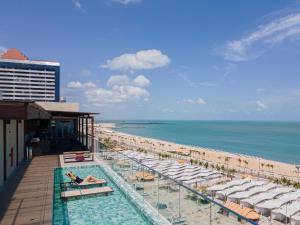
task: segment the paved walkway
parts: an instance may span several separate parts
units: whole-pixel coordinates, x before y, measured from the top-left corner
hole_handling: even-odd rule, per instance
[[[58,166],[58,155],[47,155],[35,157],[29,164],[24,166],[24,168],[18,171],[14,179],[8,181],[4,191],[0,192],[0,225],[41,225],[43,224],[52,225],[52,210],[53,188],[53,168]]]

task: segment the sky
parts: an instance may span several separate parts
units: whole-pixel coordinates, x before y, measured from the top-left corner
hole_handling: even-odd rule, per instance
[[[227,1],[205,0],[85,0],[63,0],[33,1],[2,0],[0,4],[1,8],[0,21],[0,51],[14,47],[18,49],[31,59],[41,59],[59,61],[61,65],[61,96],[65,96],[69,102],[79,102],[81,111],[100,112],[98,119],[108,120],[143,119],[216,120],[300,120],[300,1],[278,0]]]

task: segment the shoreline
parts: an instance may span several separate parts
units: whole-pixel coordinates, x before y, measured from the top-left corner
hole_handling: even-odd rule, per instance
[[[124,129],[114,129],[114,130],[129,134],[142,136],[148,138],[158,139],[185,145],[208,148],[220,151],[229,152],[235,154],[257,157],[273,161],[282,162],[295,165],[300,165],[300,155],[298,155],[300,143],[299,139],[300,131],[300,124],[288,124],[288,122],[277,122],[252,121],[235,121],[231,122],[215,121],[204,121],[186,122],[181,120],[177,122],[166,121],[166,125],[145,125],[145,129],[134,129],[124,127]],[[117,127],[120,124],[116,123]]]
[[[163,154],[173,151],[190,151],[192,155],[186,158],[199,160],[221,166],[223,165],[227,167],[235,169],[240,172],[244,172],[246,174],[255,174],[259,176],[277,176],[279,177],[286,176],[293,180],[297,181],[300,179],[300,175],[297,171],[295,165],[289,163],[266,159],[260,157],[236,153],[228,152],[222,150],[176,143],[174,142],[158,139],[130,134],[114,130],[114,127],[105,127],[106,129],[101,129],[101,133],[115,141],[126,144],[126,145],[144,149]]]
[[[179,145],[184,146],[189,148],[193,148],[206,149],[209,151],[218,152],[230,155],[238,156],[243,157],[247,157],[259,159],[272,162],[288,164],[289,165],[294,165],[294,164],[292,163],[281,161],[265,158],[262,157],[249,154],[249,155],[241,153],[236,152],[232,152],[225,150],[201,146],[196,145],[184,144],[179,143],[162,139],[160,139],[133,134],[128,133],[119,131],[117,130],[121,129],[119,130],[123,129],[121,128],[115,127],[117,128],[110,129],[111,131],[125,135],[133,136],[141,138],[149,139],[155,141],[165,142],[170,143],[175,145]],[[298,165],[299,164],[295,164],[296,165]]]

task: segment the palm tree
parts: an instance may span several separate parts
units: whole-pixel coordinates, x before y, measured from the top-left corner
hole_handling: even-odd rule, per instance
[[[226,171],[229,173],[226,175],[229,175],[227,176],[231,178],[231,181],[234,176],[236,172],[236,170],[234,169],[230,169]]]
[[[299,176],[300,166],[298,165],[296,166],[295,166],[297,171],[298,177],[298,184],[299,182]]]
[[[273,169],[274,169],[274,165],[272,164],[270,164],[270,168],[272,169],[272,174],[274,174]]]
[[[241,167],[241,164],[242,160],[243,159],[239,158],[238,157],[239,167]]]
[[[248,166],[248,161],[247,160],[243,160],[243,161],[245,165],[245,169],[246,171],[246,167]]]
[[[269,164],[267,162],[266,167],[269,168]]]
[[[225,163],[227,166],[227,170],[228,168],[228,162],[230,161],[231,157],[228,157],[228,156],[224,158]]]
[[[262,170],[264,171],[264,169],[263,169],[265,164],[263,163],[261,163]]]

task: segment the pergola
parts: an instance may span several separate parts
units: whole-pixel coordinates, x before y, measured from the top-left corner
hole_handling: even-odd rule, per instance
[[[91,145],[91,149],[94,150],[94,119],[93,115],[97,115],[99,113],[85,112],[76,112],[56,111],[48,111],[51,115],[51,120],[68,121],[72,120],[74,121],[75,129],[74,128],[76,137],[78,141],[83,144],[85,139],[86,146],[88,149],[89,144],[88,143],[88,136],[90,136],[92,141]],[[90,128],[91,133],[89,133],[89,124],[91,124],[91,130]]]

